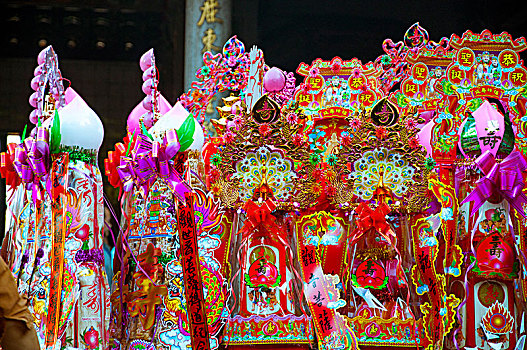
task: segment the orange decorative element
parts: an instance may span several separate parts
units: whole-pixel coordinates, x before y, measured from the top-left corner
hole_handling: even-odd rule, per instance
[[[489,308],[484,316],[481,321],[482,325],[488,332],[496,334],[506,334],[512,331],[514,320],[510,313],[502,304],[495,300],[495,303]]]
[[[164,297],[168,294],[167,287],[164,285],[155,285],[147,278],[140,273],[134,274],[134,279],[137,279],[137,285],[139,289],[133,292],[128,295],[128,311],[132,317],[138,316],[143,327],[146,330],[150,329],[154,325],[156,317],[155,306],[161,304]]]
[[[6,179],[6,185],[14,188],[18,186],[22,182],[16,171],[13,165],[15,148],[16,148],[16,144],[12,143],[7,145],[8,151],[0,153],[0,173],[1,177]]]
[[[120,165],[120,161],[121,157],[125,156],[128,150],[131,150],[133,147],[134,139],[130,140],[132,135],[128,134],[123,140],[124,143],[116,143],[114,151],[108,151],[108,157],[104,161],[105,173],[107,176],[110,183],[113,187],[119,187],[122,185],[120,177],[117,171],[117,167]],[[132,145],[129,144],[132,143]]]

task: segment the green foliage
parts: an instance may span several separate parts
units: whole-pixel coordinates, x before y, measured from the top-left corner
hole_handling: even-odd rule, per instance
[[[184,151],[190,147],[194,140],[193,136],[195,129],[195,124],[194,119],[192,114],[189,115],[181,126],[176,132],[180,143],[180,152]]]
[[[21,142],[23,143],[25,139],[27,130],[27,123],[24,127],[23,134],[22,132]]]
[[[57,110],[55,110],[55,113],[53,119],[53,124],[50,133],[50,152],[53,153],[59,153],[60,151],[61,134],[60,129],[60,120],[59,115]]]
[[[141,125],[142,133],[148,137],[149,137],[150,140],[153,140],[153,136],[149,133],[144,124],[143,121],[141,121]]]

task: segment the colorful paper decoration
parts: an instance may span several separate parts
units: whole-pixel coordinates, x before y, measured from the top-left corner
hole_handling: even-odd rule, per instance
[[[110,339],[112,349],[217,349],[221,347],[353,349],[381,347],[437,349],[512,349],[525,341],[526,250],[527,71],[519,53],[527,48],[525,38],[513,39],[508,33],[468,32],[434,41],[419,23],[413,24],[398,43],[387,38],[382,44],[384,53],[372,62],[336,57],[297,66],[302,81],[297,83],[293,73],[266,65],[263,51],[255,47],[246,53],[244,44],[233,36],[217,56],[206,51],[192,87],[173,105],[158,92],[159,80],[153,49],[140,58],[145,98],[129,113],[126,136],[108,155],[104,166],[111,185],[119,188],[122,217],[117,244],[116,271],[109,303],[100,267],[103,261],[98,235],[102,228],[102,194],[95,161],[101,132],[97,120],[74,90],[63,88],[55,54],[49,47],[40,54],[29,103],[36,109],[29,118],[38,127],[0,156],[0,172],[8,184],[9,227],[6,243],[10,265],[22,292],[27,292],[41,342],[47,346],[103,348],[109,341],[105,326],[107,310],[111,310]],[[219,119],[204,123],[204,113],[217,93],[231,91],[217,110]],[[70,115],[79,110],[89,123],[93,139],[77,133]]]

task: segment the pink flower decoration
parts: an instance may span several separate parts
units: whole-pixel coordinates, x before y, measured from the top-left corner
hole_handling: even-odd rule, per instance
[[[233,120],[233,121],[235,124],[235,125],[239,127],[240,126],[243,124],[243,120],[240,116],[236,116]]]

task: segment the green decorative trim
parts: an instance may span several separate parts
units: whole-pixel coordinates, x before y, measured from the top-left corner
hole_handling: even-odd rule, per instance
[[[330,154],[327,158],[327,164],[331,166],[333,166],[337,164],[338,160],[338,156],[334,154]]]
[[[385,278],[383,282],[383,284],[378,287],[367,286],[361,285],[357,282],[355,274],[352,274],[352,282],[355,287],[365,288],[376,289],[382,289],[386,287],[389,280],[389,276],[385,276]]]
[[[212,155],[210,159],[212,164],[216,166],[220,165],[222,161],[222,158],[220,154],[216,153],[217,154]]]
[[[164,267],[173,260],[175,259],[175,257],[173,253],[162,253],[160,257],[159,255],[157,259],[158,260],[158,264],[159,262]]]
[[[254,288],[267,288],[269,287],[267,285],[263,284],[256,286],[251,283],[249,274],[245,274],[244,277],[245,282],[249,287]],[[281,280],[281,275],[278,275],[278,276],[275,283],[268,288],[272,288],[279,286],[278,285],[280,284]]]
[[[425,165],[426,169],[431,170],[433,170],[436,165],[436,161],[431,157],[427,157],[429,158],[426,158]]]
[[[82,161],[93,165],[97,165],[97,150],[89,150],[81,148],[77,146],[65,146],[61,145],[57,153],[69,153],[69,161]]]
[[[311,154],[309,159],[311,164],[313,165],[317,165],[321,160],[320,154],[314,153],[312,154]]]
[[[505,278],[509,279],[513,279],[518,278],[519,267],[519,263],[517,259],[513,264],[513,269],[511,273],[509,274],[505,274],[497,272],[484,272],[480,270],[477,263],[477,259],[473,256],[469,257],[471,264],[475,262],[474,266],[471,271],[481,276],[489,277],[493,277],[493,276]]]

